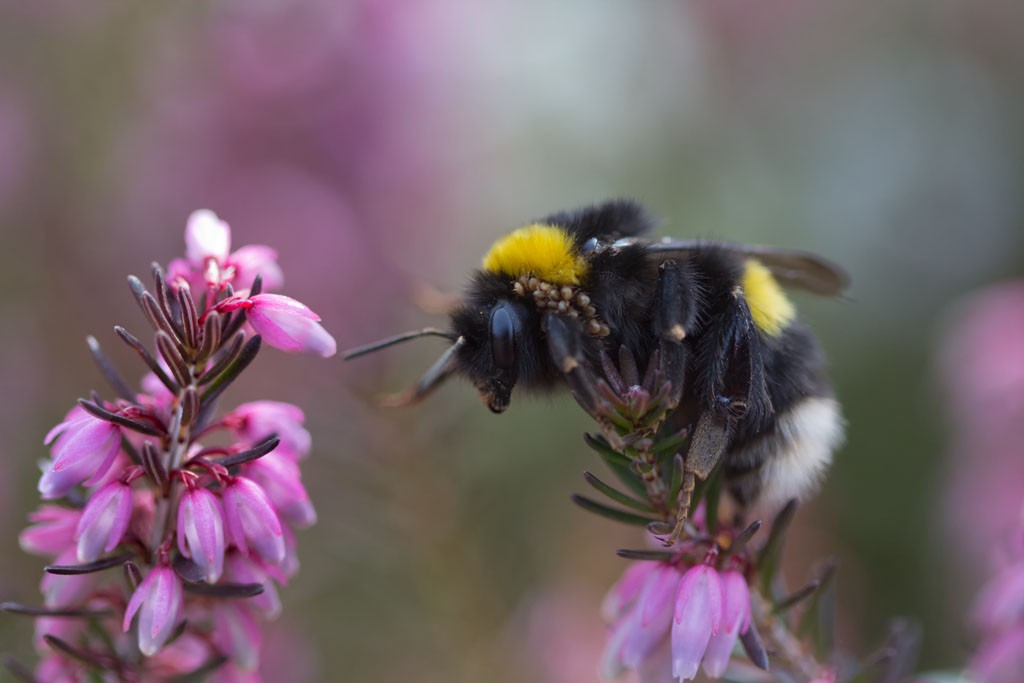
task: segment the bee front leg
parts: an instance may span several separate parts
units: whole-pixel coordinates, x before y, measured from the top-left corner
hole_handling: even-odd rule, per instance
[[[755,425],[761,424],[772,412],[771,400],[766,386],[758,333],[741,287],[737,285],[727,292],[720,292],[711,301],[708,312],[709,321],[702,333],[696,353],[695,366],[699,370],[696,389],[702,405],[684,462],[683,478],[678,501],[676,525],[670,538],[671,543],[681,536],[687,519],[697,478],[705,480],[720,463],[727,449],[736,424],[743,420]]]
[[[584,368],[585,356],[583,349],[585,335],[576,320],[556,313],[546,313],[543,319],[543,328],[546,334],[548,352],[554,364],[565,378],[577,400],[584,409],[593,414],[597,404],[594,387]]]

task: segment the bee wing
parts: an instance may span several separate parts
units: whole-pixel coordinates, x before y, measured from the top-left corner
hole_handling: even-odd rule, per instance
[[[822,257],[812,253],[769,246],[712,241],[664,238],[659,240],[632,239],[632,243],[644,244],[650,254],[660,261],[678,256],[684,256],[692,252],[710,248],[732,251],[743,256],[754,258],[763,264],[782,284],[825,296],[838,296],[849,286],[850,279],[846,271],[836,264]]]

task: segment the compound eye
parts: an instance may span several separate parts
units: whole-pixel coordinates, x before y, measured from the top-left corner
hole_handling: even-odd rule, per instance
[[[515,362],[514,332],[515,332],[513,317],[505,306],[499,306],[493,310],[490,320],[490,337],[492,357],[495,366],[500,369],[511,370]]]

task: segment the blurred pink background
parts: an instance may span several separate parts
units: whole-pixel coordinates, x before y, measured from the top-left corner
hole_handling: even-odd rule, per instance
[[[185,219],[193,208],[210,207],[232,224],[235,244],[266,243],[278,249],[287,293],[311,305],[343,347],[439,320],[413,303],[418,286],[455,290],[498,234],[547,212],[619,195],[648,202],[667,234],[778,244],[817,251],[846,265],[855,280],[849,301],[797,301],[826,344],[851,430],[823,496],[800,514],[789,570],[794,583],[805,580],[816,557],[839,553],[843,645],[862,654],[880,642],[888,618],[907,614],[924,624],[923,668],[955,665],[968,657],[960,611],[984,576],[952,574],[968,547],[945,522],[965,502],[949,493],[951,438],[945,407],[963,383],[942,384],[934,369],[951,307],[965,292],[1024,270],[1022,215],[1024,5],[998,0],[893,3],[876,0],[627,4],[512,2],[228,2],[154,5],[107,0],[91,3],[0,1],[0,381],[6,393],[0,420],[0,598],[34,602],[42,566],[18,550],[16,537],[35,501],[42,437],[79,396],[103,387],[82,340],[93,333],[130,377],[143,371],[111,333],[114,324],[145,331],[124,279],[180,255]],[[518,400],[506,416],[490,416],[465,385],[452,384],[421,408],[386,412],[371,399],[412,382],[439,350],[425,340],[351,365],[265,350],[227,402],[272,398],[296,402],[306,410],[315,448],[304,474],[321,521],[299,537],[302,574],[286,591],[282,644],[304,680],[578,681],[601,640],[600,597],[624,566],[612,551],[636,543],[637,535],[583,514],[568,502],[583,469],[599,467],[579,437],[588,425],[568,398]],[[0,649],[32,661],[30,623],[0,615]]]

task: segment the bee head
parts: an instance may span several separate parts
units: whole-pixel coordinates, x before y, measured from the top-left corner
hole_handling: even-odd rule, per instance
[[[456,312],[452,317],[456,335],[465,338],[465,344],[459,351],[458,367],[475,385],[482,399],[491,411],[500,413],[507,409],[510,403],[512,391],[518,381],[524,358],[529,327],[532,323],[530,309],[518,301],[498,298],[492,305],[466,308]]]

